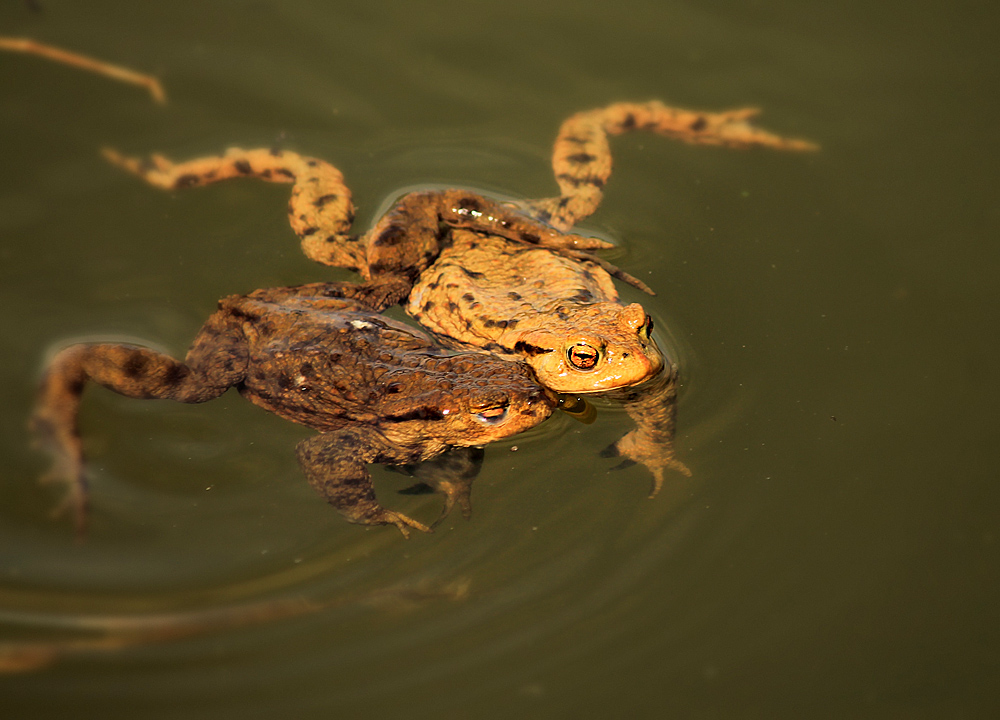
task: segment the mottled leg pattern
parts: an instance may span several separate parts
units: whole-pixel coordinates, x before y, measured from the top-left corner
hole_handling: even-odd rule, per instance
[[[471,518],[471,491],[473,482],[481,470],[485,454],[483,448],[469,447],[456,447],[435,458],[421,463],[402,466],[395,468],[419,481],[418,487],[427,487],[445,496],[445,504],[439,517],[431,526],[434,527],[444,520],[457,505],[465,519]]]
[[[310,484],[332,505],[352,523],[371,525],[394,524],[405,537],[409,537],[410,527],[425,532],[432,532],[431,528],[400,513],[385,509],[377,501],[367,467],[368,462],[402,464],[407,460],[399,450],[390,444],[375,429],[365,426],[346,426],[299,442],[297,449],[299,463]]]
[[[805,140],[784,138],[753,126],[748,121],[760,112],[755,107],[719,112],[701,112],[668,107],[656,101],[645,103],[618,103],[573,115],[562,124],[555,143],[552,164],[560,190],[560,197],[525,202],[523,206],[528,213],[560,230],[566,230],[595,211],[602,200],[604,187],[611,173],[612,162],[608,136],[634,131],[649,131],[688,143],[723,146],[736,148],[761,146],[784,150],[801,151],[815,150],[818,146]]]
[[[653,484],[650,497],[656,496],[664,483],[664,470],[671,469],[690,477],[691,472],[682,462],[676,459],[673,445],[675,426],[677,384],[675,369],[669,368],[645,384],[608,395],[622,401],[629,415],[637,426],[601,453],[605,457],[621,456],[627,459],[620,467],[636,463],[644,464],[653,473]]]
[[[272,182],[294,183],[288,208],[291,226],[301,240],[303,252],[312,260],[331,266],[360,270],[366,263],[363,249],[357,237],[348,234],[355,217],[350,191],[344,182],[342,173],[332,165],[321,160],[302,156],[290,151],[260,149],[248,150],[232,147],[222,156],[210,156],[175,164],[161,155],[155,154],[148,160],[126,157],[107,147],[102,153],[109,161],[137,175],[156,187],[169,190],[205,185],[230,178],[251,177]]]
[[[82,393],[87,382],[92,381],[127,397],[149,399],[168,399],[188,403],[200,403],[221,395],[226,389],[242,379],[245,366],[238,347],[229,351],[239,340],[234,337],[233,345],[217,342],[221,334],[233,332],[220,316],[213,316],[201,331],[184,363],[158,352],[137,345],[110,343],[87,343],[70,346],[55,356],[44,373],[36,406],[30,422],[30,429],[40,444],[53,455],[53,465],[42,481],[64,484],[67,495],[58,510],[72,512],[77,533],[85,530],[88,500],[83,456],[78,424],[78,410]]]

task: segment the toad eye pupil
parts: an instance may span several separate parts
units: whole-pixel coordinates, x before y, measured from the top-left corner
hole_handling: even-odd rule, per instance
[[[575,367],[583,370],[592,369],[597,363],[599,356],[598,350],[586,344],[577,344],[570,348],[568,354],[568,358],[571,364]]]

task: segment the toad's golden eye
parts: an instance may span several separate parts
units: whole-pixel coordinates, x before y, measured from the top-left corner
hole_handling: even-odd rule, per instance
[[[591,370],[596,366],[600,357],[600,353],[597,349],[590,345],[585,343],[578,343],[567,349],[567,357],[570,363],[576,368],[580,370]]]

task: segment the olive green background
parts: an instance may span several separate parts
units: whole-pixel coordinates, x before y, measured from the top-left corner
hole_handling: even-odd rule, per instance
[[[0,716],[12,718],[316,718],[349,717],[466,718],[986,718],[998,713],[997,268],[997,62],[989,43],[998,12],[984,2],[522,2],[77,2],[42,0],[40,15],[13,1],[0,7],[0,34],[29,36],[159,74],[171,100],[157,107],[143,91],[30,57],[0,53],[0,458],[0,640],[71,639],[85,618],[218,610],[287,597],[326,603],[322,611],[119,651],[72,654],[37,672],[0,677]],[[34,482],[46,466],[24,433],[35,381],[46,353],[78,337],[133,338],[180,355],[220,296],[264,286],[351,277],[307,262],[284,218],[289,187],[242,181],[174,194],[156,191],[102,163],[99,147],[183,157],[275,143],[329,160],[345,172],[364,228],[386,202],[414,185],[456,185],[519,198],[553,193],[548,152],[562,118],[612,101],[654,99],[694,108],[763,107],[762,126],[822,144],[816,155],[698,148],[639,133],[613,141],[615,168],[603,206],[583,227],[621,244],[609,257],[659,290],[655,299],[622,292],[646,305],[683,372],[678,448],[695,478],[673,476],[659,499],[646,500],[650,479],[639,466],[616,472],[597,452],[629,428],[628,416],[610,407],[589,427],[561,415],[530,434],[488,449],[471,521],[451,517],[435,534],[404,541],[394,529],[350,526],[316,496],[298,473],[292,447],[309,432],[267,415],[232,393],[201,407],[133,401],[96,389],[86,393],[82,419],[93,475],[93,523],[85,544],[48,516],[55,496]],[[441,507],[438,497],[398,494],[407,479],[376,469],[376,485],[384,503],[430,521]]]

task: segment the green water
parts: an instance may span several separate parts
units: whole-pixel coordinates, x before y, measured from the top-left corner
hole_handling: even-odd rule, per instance
[[[127,649],[73,653],[36,672],[0,677],[0,716],[14,718],[355,718],[641,718],[995,717],[998,710],[997,330],[997,64],[989,44],[997,13],[983,3],[593,2],[504,3],[264,2],[43,2],[40,15],[15,2],[0,8],[0,34],[29,36],[160,74],[171,102],[158,108],[143,92],[30,57],[0,54],[0,298],[0,444],[0,641],[66,640],[84,618],[215,611],[287,597],[326,605],[316,612]],[[613,472],[597,452],[629,428],[626,414],[605,410],[592,426],[559,417],[532,433],[488,449],[471,520],[450,519],[435,534],[404,541],[394,529],[348,526],[300,477],[292,447],[306,433],[230,395],[202,406],[130,401],[97,389],[86,394],[82,419],[93,475],[93,523],[88,541],[76,545],[67,524],[49,520],[53,494],[35,483],[46,463],[29,449],[24,427],[41,361],[51,349],[79,337],[130,337],[181,355],[218,297],[259,287],[350,277],[304,260],[285,218],[288,186],[236,182],[174,195],[155,191],[103,164],[98,147],[186,156],[275,143],[329,160],[345,172],[364,228],[387,199],[412,186],[447,183],[523,198],[554,193],[548,155],[558,124],[568,114],[616,101],[656,99],[708,110],[759,104],[767,129],[818,141],[823,151],[807,156],[688,147],[639,133],[613,141],[615,168],[603,206],[584,226],[621,244],[612,259],[657,289],[655,299],[621,291],[648,308],[682,368],[678,451],[695,475],[650,501],[642,467]],[[407,481],[376,470],[377,488],[385,504],[429,521],[441,507],[437,497],[397,494]]]

